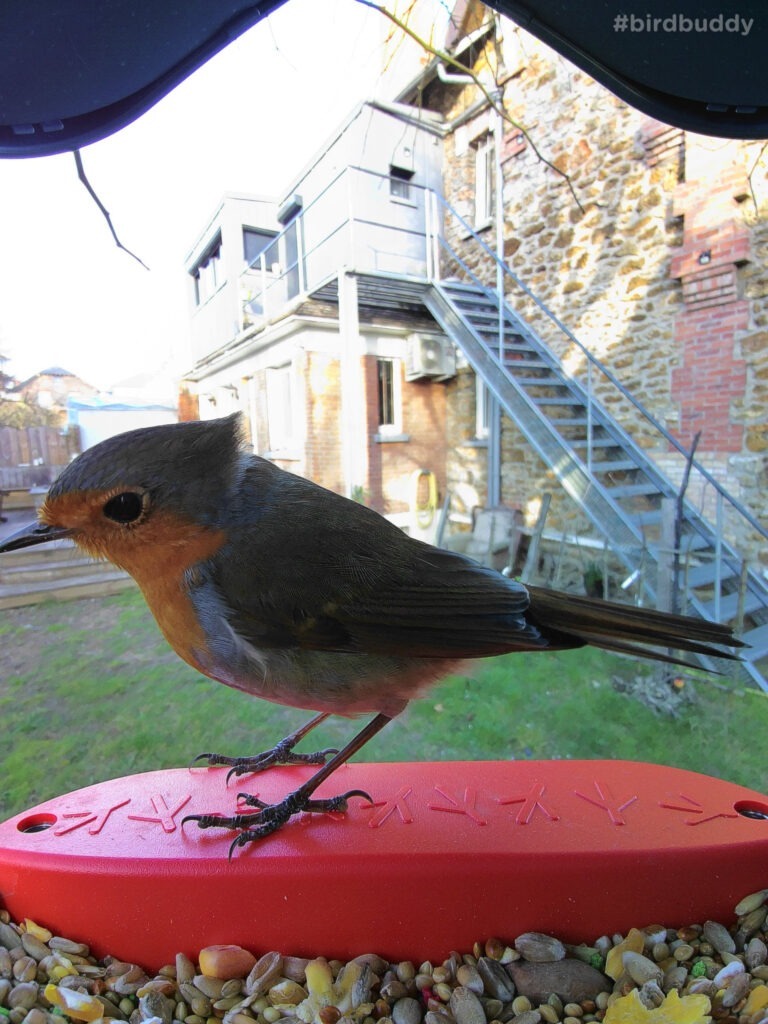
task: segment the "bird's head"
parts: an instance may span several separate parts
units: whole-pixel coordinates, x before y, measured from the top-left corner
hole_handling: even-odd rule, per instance
[[[137,576],[151,572],[153,560],[175,558],[187,562],[180,552],[194,541],[221,539],[222,511],[226,506],[243,454],[238,415],[212,421],[182,423],[139,429],[107,439],[76,458],[53,483],[39,512],[39,520],[0,543],[0,553],[67,537],[93,556],[106,558]]]

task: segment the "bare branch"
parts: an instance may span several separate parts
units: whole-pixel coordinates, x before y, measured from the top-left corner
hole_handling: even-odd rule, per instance
[[[446,52],[434,47],[410,28],[407,23],[373,0],[358,0],[356,1],[379,12],[390,20],[425,50],[445,63],[471,78],[493,110],[499,113],[505,121],[522,134],[530,145],[537,159],[565,179],[572,196],[580,211],[584,213],[584,208],[577,195],[570,177],[567,172],[563,171],[541,153],[528,130],[509,115],[502,104],[498,104],[486,87],[472,69],[466,66]]]
[[[752,180],[755,171],[763,155],[768,147],[768,141],[763,143],[763,144],[748,174],[747,179],[751,195],[755,208],[756,213],[759,213],[758,203]]]
[[[80,151],[75,149],[74,154],[78,177],[103,215],[109,227],[111,233],[118,248],[124,251],[138,262],[148,271],[149,268],[140,257],[127,248],[120,240],[112,223],[111,216],[99,198],[89,181],[84,168]]]

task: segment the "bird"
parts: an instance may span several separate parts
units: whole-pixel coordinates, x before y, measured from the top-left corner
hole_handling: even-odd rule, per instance
[[[239,415],[140,428],[103,440],[76,457],[52,483],[35,521],[0,543],[0,553],[68,537],[91,557],[109,560],[133,576],[168,643],[183,660],[208,677],[266,700],[316,712],[312,719],[268,750],[245,758],[207,752],[195,758],[239,775],[286,763],[321,766],[298,788],[271,805],[246,796],[254,810],[227,816],[214,813],[188,816],[201,828],[226,827],[236,834],[229,851],[267,837],[301,811],[344,811],[351,796],[371,797],[359,789],[321,800],[313,794],[326,779],[436,681],[474,659],[518,651],[557,651],[590,645],[622,653],[687,664],[675,651],[737,659],[731,648],[743,646],[727,625],[523,584],[461,555],[412,538],[377,512],[250,452]],[[301,754],[293,748],[329,715],[373,716],[345,746]]]

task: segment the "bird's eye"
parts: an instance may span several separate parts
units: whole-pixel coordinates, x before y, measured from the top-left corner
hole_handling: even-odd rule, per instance
[[[103,512],[106,517],[120,524],[128,524],[134,522],[140,518],[144,511],[144,502],[141,494],[133,491],[127,491],[115,495],[106,502],[103,508]]]

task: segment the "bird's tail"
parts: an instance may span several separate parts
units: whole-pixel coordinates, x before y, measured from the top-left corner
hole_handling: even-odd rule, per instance
[[[680,615],[541,588],[528,586],[531,602],[527,616],[551,642],[551,646],[574,646],[574,640],[609,650],[677,664],[690,665],[685,659],[673,655],[670,651],[680,651],[739,661],[738,654],[721,648],[746,646],[733,633],[729,626],[703,619]]]

